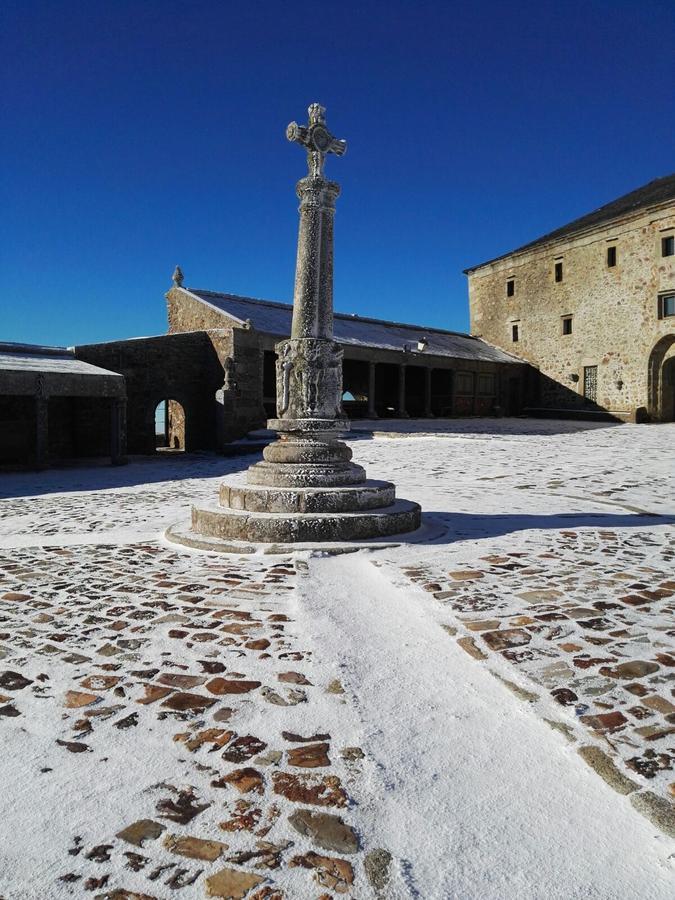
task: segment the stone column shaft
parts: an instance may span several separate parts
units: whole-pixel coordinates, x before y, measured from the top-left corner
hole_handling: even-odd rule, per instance
[[[424,404],[426,417],[433,417],[432,404],[432,368],[425,368],[425,395]]]
[[[126,455],[126,418],[127,402],[125,398],[113,398],[111,401],[111,430],[110,435],[111,463],[114,465],[122,465],[127,462]]]
[[[368,400],[368,416],[371,418],[377,418],[375,397],[376,381],[376,371],[374,362],[369,362]]]
[[[398,416],[404,418],[409,417],[406,408],[406,367],[403,365],[399,365],[399,384],[398,411]]]
[[[300,216],[295,281],[291,340],[310,338],[332,340],[333,331],[333,221],[335,200],[339,194],[339,185],[322,179],[309,176],[298,181],[296,190],[301,202],[299,209]]]
[[[44,397],[36,397],[36,427],[35,462],[37,468],[46,468],[49,464],[49,456],[48,452],[49,434],[48,398]]]

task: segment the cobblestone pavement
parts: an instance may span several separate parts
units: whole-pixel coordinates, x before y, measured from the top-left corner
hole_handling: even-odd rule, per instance
[[[194,557],[153,544],[76,548],[29,548],[0,553],[0,719],[33,733],[46,725],[29,712],[31,698],[50,708],[49,733],[35,777],[36,786],[48,790],[50,781],[65,778],[73,789],[102,778],[118,778],[117,766],[132,745],[138,754],[142,788],[135,794],[130,784],[128,813],[121,809],[114,830],[104,836],[73,829],[54,880],[54,896],[160,897],[200,886],[199,896],[267,898],[362,894],[367,870],[374,879],[385,878],[387,854],[366,854],[351,823],[350,788],[359,777],[362,750],[333,741],[330,734],[344,702],[339,681],[316,678],[311,653],[294,623],[293,593],[297,567],[288,559]],[[44,896],[27,888],[16,896]]]
[[[616,532],[590,529],[523,536],[520,548],[462,560],[449,572],[432,565],[403,566],[402,572],[446,607],[453,623],[447,627],[462,648],[475,659],[491,661],[498,676],[516,677],[514,688],[528,702],[536,702],[541,691],[549,695],[567,714],[558,724],[572,741],[593,736],[620,764],[620,770],[631,776],[640,775],[639,785],[616,773],[614,780],[624,794],[648,783],[651,790],[670,798],[675,797],[673,671],[675,664],[675,552],[669,530]]]
[[[0,871],[1,899],[235,897],[257,900],[389,897],[392,873],[402,863],[375,841],[359,813],[375,786],[363,731],[330,657],[318,658],[297,599],[307,557],[217,556],[172,548],[159,537],[166,525],[187,517],[192,500],[212,499],[224,474],[240,480],[250,459],[222,460],[206,457],[113,469],[12,476],[0,507],[0,739],[18,785],[11,809],[0,795],[0,821],[17,823],[18,846],[9,831],[10,859],[27,859],[32,881],[19,883]],[[668,449],[667,431],[632,429],[551,436],[543,424],[531,435],[511,426],[504,434],[443,435],[433,439],[356,440],[355,452],[373,477],[394,477],[401,495],[415,499],[448,528],[448,540],[373,554],[371,562],[423,610],[429,602],[443,611],[444,628],[473,661],[505,682],[532,712],[566,735],[596,772],[663,831],[673,827],[675,705],[673,700],[675,569],[668,490],[642,483],[640,448],[605,463],[612,440],[624,448],[643,435],[656,460]],[[49,850],[25,838],[27,821],[49,837]],[[59,811],[51,822],[40,812],[42,795]],[[559,464],[560,440],[568,441],[569,463]],[[548,504],[560,518],[541,518]],[[578,508],[598,515],[569,517]]]

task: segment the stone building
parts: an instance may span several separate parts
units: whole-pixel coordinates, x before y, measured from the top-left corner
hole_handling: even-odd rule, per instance
[[[469,335],[416,325],[408,325],[352,315],[335,313],[334,334],[344,353],[343,374],[344,402],[351,417],[412,416],[493,415],[496,407],[507,409],[510,378],[517,382],[519,388],[511,393],[519,398],[524,385],[526,367],[515,357]],[[167,294],[170,331],[175,332],[199,327],[217,333],[223,331],[228,334],[233,376],[238,390],[250,380],[259,388],[266,415],[273,416],[276,393],[275,345],[290,335],[293,305],[177,286]],[[257,374],[253,347],[259,352]],[[517,403],[511,414],[521,411]]]
[[[290,335],[292,305],[184,287],[179,276],[167,296],[169,334],[160,336],[79,346],[74,349],[78,359],[119,372],[125,377],[128,400],[128,452],[149,454],[157,445],[155,411],[163,400],[168,423],[166,442],[169,448],[213,451],[265,424],[267,418],[274,415],[276,390],[275,345]],[[335,338],[344,348],[343,383],[345,410],[350,417],[403,416],[518,415],[532,390],[531,370],[521,360],[470,335],[341,314],[335,314]]]
[[[541,374],[537,405],[550,410],[604,410],[624,420],[674,420],[675,411],[675,174],[656,180],[512,252],[465,270],[468,275],[472,334],[513,353],[537,367]]]
[[[73,351],[64,348],[8,343],[0,343],[0,465],[43,468],[54,462],[81,457],[110,456],[113,465],[125,462],[126,397],[124,379],[120,374],[77,360]]]
[[[217,449],[217,415],[219,408],[216,398],[222,390],[225,376],[223,363],[232,341],[222,328],[212,331],[196,330],[150,337],[78,346],[74,348],[77,357],[95,365],[112,369],[124,376],[128,400],[127,425],[127,450],[133,454],[152,454],[158,449],[197,451]],[[243,404],[239,410],[230,409],[228,415],[231,433],[223,438],[238,436],[249,427],[251,421],[259,422],[262,418],[261,406],[244,417]],[[246,420],[237,428],[238,415]]]

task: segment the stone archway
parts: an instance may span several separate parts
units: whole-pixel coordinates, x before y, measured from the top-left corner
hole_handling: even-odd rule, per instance
[[[167,399],[159,402],[155,409],[155,445],[157,450],[185,451],[186,447],[186,419],[184,406],[178,401],[174,399]]]
[[[653,348],[649,358],[648,369],[648,411],[650,418],[656,421],[675,421],[675,334],[671,334],[660,339]]]

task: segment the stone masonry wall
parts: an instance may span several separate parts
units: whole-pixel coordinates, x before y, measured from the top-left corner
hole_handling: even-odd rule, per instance
[[[543,375],[540,388],[542,406],[567,408],[583,404],[584,366],[597,366],[597,405],[624,418],[633,418],[647,410],[654,414],[654,396],[650,397],[649,357],[658,342],[665,351],[675,338],[675,317],[657,318],[658,294],[675,289],[675,257],[661,257],[661,238],[675,233],[675,205],[665,209],[643,212],[589,232],[490,263],[469,273],[471,332],[537,366]],[[616,246],[616,267],[607,267],[607,247]],[[563,282],[554,282],[554,263],[563,262]],[[572,333],[564,336],[562,323],[565,316],[572,316]],[[508,298],[506,284],[510,278],[515,282],[515,295]],[[518,322],[520,341],[512,342],[511,329]]]
[[[128,452],[145,454],[155,452],[155,410],[160,401],[173,400],[182,405],[185,415],[185,450],[215,450],[217,445],[216,426],[216,392],[223,384],[223,368],[207,334],[195,332],[79,346],[74,349],[78,358],[124,375],[127,389],[127,440]]]
[[[243,436],[249,431],[264,426],[266,418],[263,403],[263,352],[260,335],[253,328],[243,327],[234,322],[229,323],[227,315],[192,296],[189,292],[175,286],[166,295],[169,326],[169,333],[173,334],[200,330],[206,332],[225,373],[224,380],[226,388],[219,396],[219,442],[224,443]]]

